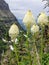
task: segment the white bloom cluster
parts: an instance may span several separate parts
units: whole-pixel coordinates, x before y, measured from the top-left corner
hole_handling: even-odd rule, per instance
[[[17,25],[15,24],[14,24],[10,27],[9,31],[9,35],[11,38],[11,40],[15,40],[19,33],[19,29]]]
[[[48,23],[48,18],[44,12],[41,12],[40,16],[38,18],[38,24],[43,25],[47,25]]]
[[[32,16],[32,12],[30,11],[31,10],[27,11],[26,15],[24,17],[23,22],[29,32],[30,30],[31,28],[31,33],[34,33],[39,32],[39,26],[37,25],[33,15]],[[17,25],[15,24],[14,24],[10,27],[9,32],[9,37],[10,35],[12,42],[14,40],[17,44],[17,40],[16,37],[17,37],[19,33],[19,29]],[[41,25],[47,25],[48,23],[48,18],[44,12],[42,12],[40,16],[38,18],[38,24]],[[26,35],[23,36],[28,37]]]
[[[31,33],[34,33],[39,32],[39,26],[37,25],[33,25],[31,28]]]
[[[29,10],[30,11],[27,11],[26,15],[24,17],[23,22],[27,29],[30,29],[33,24],[36,24],[34,17],[32,14],[33,13]]]

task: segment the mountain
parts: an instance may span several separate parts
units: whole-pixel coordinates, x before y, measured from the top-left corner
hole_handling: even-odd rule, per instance
[[[19,24],[17,19],[16,18],[11,12],[8,5],[4,0],[0,0],[0,21],[1,23],[10,24],[15,22],[18,26],[21,30],[22,29],[20,24]]]
[[[5,35],[5,28],[9,28],[10,27],[12,23],[16,23],[20,30],[22,30],[23,29],[19,23],[17,19],[13,14],[12,12],[11,14],[11,12],[8,5],[4,0],[0,0],[0,38],[2,34],[2,37],[4,33]]]

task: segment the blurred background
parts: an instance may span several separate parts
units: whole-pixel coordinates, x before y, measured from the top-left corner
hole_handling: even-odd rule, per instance
[[[32,12],[36,19],[37,17],[41,11],[45,11],[48,16],[49,14],[47,12],[49,8],[48,7],[44,9],[45,5],[47,2],[46,0],[44,2],[41,0],[5,0],[8,4],[11,11],[17,18],[18,20],[22,20],[24,16],[27,11],[27,10],[31,10]]]

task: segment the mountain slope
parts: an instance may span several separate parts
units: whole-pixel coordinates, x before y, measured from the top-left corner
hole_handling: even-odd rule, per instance
[[[0,0],[0,22],[7,24],[8,22],[10,24],[15,22],[18,26],[21,30],[21,27],[16,18],[11,12],[9,8],[7,3],[3,0]]]
[[[23,29],[19,23],[17,19],[11,12],[8,5],[4,0],[0,0],[0,39],[5,33],[5,29],[10,29],[8,28],[12,25],[10,24],[16,23],[20,30],[24,30]]]

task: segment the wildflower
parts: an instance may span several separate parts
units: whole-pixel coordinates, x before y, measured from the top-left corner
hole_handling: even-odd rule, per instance
[[[12,51],[14,50],[13,46],[11,45],[9,46]]]
[[[41,14],[38,18],[38,24],[43,25],[47,25],[48,23],[48,18],[44,12],[41,12]]]
[[[32,14],[33,13],[29,10],[30,11],[27,11],[26,15],[24,17],[23,22],[27,29],[30,29],[33,24],[36,24],[34,17]]]
[[[17,25],[15,24],[14,24],[10,27],[9,31],[9,35],[11,38],[11,40],[14,40],[14,42],[19,33],[19,29]]]
[[[39,26],[37,25],[33,25],[31,28],[31,33],[34,33],[39,32]]]

